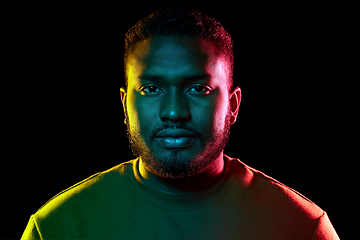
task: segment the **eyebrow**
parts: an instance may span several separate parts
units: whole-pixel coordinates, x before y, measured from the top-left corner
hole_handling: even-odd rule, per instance
[[[189,81],[197,81],[205,79],[207,80],[211,78],[210,74],[206,74],[208,73],[204,74],[196,75],[193,76],[185,77],[184,80]]]
[[[138,79],[152,81],[160,79],[162,79],[161,77],[153,75],[142,75],[138,77],[140,78]]]
[[[203,74],[188,76],[184,77],[183,80],[193,82],[201,80],[207,80],[211,78],[211,75],[206,73],[204,74]],[[150,81],[162,80],[163,78],[162,76],[150,75],[141,75],[138,79]]]

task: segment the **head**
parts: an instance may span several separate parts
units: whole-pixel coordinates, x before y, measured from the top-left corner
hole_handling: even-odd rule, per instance
[[[159,11],[140,21],[126,33],[124,62],[125,72],[125,86],[121,88],[121,95],[126,121],[128,135],[134,154],[142,158],[147,170],[159,176],[169,178],[181,178],[195,176],[200,174],[213,166],[214,162],[223,151],[228,140],[230,127],[236,120],[240,103],[241,94],[239,87],[233,87],[233,54],[231,37],[220,24],[213,19],[192,10],[184,9]]]

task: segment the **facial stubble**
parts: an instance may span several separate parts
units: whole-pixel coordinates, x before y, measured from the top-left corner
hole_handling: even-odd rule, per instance
[[[225,119],[225,123],[223,128],[217,131],[213,130],[211,140],[207,142],[203,141],[203,136],[199,136],[199,131],[198,136],[202,146],[202,150],[195,156],[191,157],[185,157],[183,154],[183,149],[172,149],[170,154],[164,158],[160,158],[156,157],[152,148],[152,139],[149,147],[139,135],[140,130],[132,127],[126,114],[125,119],[126,117],[127,134],[133,154],[137,157],[140,157],[144,164],[147,170],[156,175],[163,178],[177,179],[182,178],[189,178],[200,174],[210,167],[223,151],[228,141],[229,137],[231,121],[230,113],[229,111]]]

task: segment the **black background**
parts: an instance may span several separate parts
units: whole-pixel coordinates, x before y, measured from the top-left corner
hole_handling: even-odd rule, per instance
[[[22,5],[9,7],[10,14],[6,20],[6,61],[4,65],[6,76],[3,86],[3,160],[6,164],[2,173],[3,205],[10,228],[2,232],[4,238],[19,238],[25,228],[30,216],[48,200],[62,190],[94,174],[133,158],[126,138],[123,112],[119,96],[119,89],[123,82],[123,40],[125,32],[141,18],[146,16],[161,5],[134,4],[130,7],[98,5],[92,5]],[[297,190],[312,200],[327,212],[336,230],[341,234],[341,212],[337,204],[343,196],[340,192],[341,180],[339,171],[341,149],[334,125],[333,112],[335,92],[329,79],[337,78],[340,73],[336,60],[340,50],[334,47],[334,38],[333,23],[319,10],[297,4],[277,6],[252,3],[212,6],[190,5],[220,21],[233,36],[235,59],[234,83],[241,87],[243,96],[237,123],[232,127],[229,144],[224,153],[234,157]]]

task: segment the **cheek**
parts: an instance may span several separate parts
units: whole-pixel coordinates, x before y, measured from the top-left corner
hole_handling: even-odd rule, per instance
[[[136,106],[135,105],[135,98],[131,95],[133,94],[128,94],[128,96],[126,104],[127,108],[126,107],[127,113],[127,114],[130,126],[132,127],[130,128],[139,128],[139,112]]]
[[[214,124],[214,131],[217,132],[224,129],[225,125],[226,118],[228,114],[229,104],[228,100],[224,98],[222,98],[217,101],[215,106],[213,118]]]
[[[127,106],[128,118],[131,129],[139,134],[142,138],[146,140],[146,136],[150,136],[154,121],[150,119],[156,119],[156,109],[155,105],[148,102],[144,102],[141,98],[142,97],[136,97],[135,94],[130,94],[128,99]]]
[[[228,113],[228,107],[229,103],[225,95],[221,94],[217,94],[215,97],[203,104],[195,104],[196,109],[192,110],[192,117],[194,121],[196,121],[198,128],[203,130],[201,131],[210,138],[216,133],[224,129],[226,117]]]

